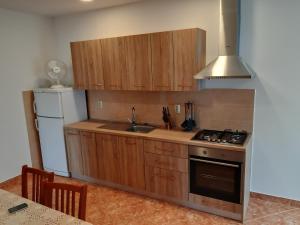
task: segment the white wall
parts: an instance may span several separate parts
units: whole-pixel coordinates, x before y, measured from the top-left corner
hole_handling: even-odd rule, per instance
[[[1,111],[0,122],[0,182],[20,174],[21,165],[26,164],[31,164],[24,111],[23,106],[22,91],[30,89],[44,83],[43,79],[44,75],[44,65],[49,56],[52,55],[54,44],[52,29],[52,20],[41,17],[5,10],[0,8],[0,98]]]
[[[300,150],[299,146],[300,134],[300,75],[299,70],[300,48],[299,40],[300,30],[299,22],[300,18],[299,10],[300,8],[300,1],[296,0],[283,1],[281,0],[242,0],[241,50],[240,53],[256,73],[256,78],[254,80],[245,82],[244,81],[228,82],[224,81],[206,82],[205,87],[213,87],[256,88],[256,95],[254,128],[254,147],[252,171],[252,191],[294,199],[300,200]]]
[[[65,16],[55,18],[54,23],[58,47],[58,57],[67,63],[71,72],[71,57],[69,43],[72,41],[76,41],[92,39],[144,33],[198,27],[207,31],[207,59],[210,60],[218,55],[218,44],[217,46],[219,27],[219,0],[168,0],[164,1],[158,0],[154,0],[132,4],[85,13],[75,15]],[[73,77],[69,71],[68,83],[70,83]]]

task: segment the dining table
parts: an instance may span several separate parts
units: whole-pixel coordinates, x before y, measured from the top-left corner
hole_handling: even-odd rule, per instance
[[[0,189],[0,225],[70,225],[68,224],[77,225],[90,225],[92,224],[71,216],[55,210],[30,200],[4,190]],[[8,210],[10,208],[18,205],[23,203],[27,203],[28,207],[22,210],[13,213],[9,213]]]

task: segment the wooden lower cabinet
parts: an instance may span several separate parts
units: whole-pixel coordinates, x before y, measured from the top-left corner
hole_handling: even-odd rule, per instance
[[[145,190],[145,183],[144,162],[143,139],[135,138],[119,137],[118,139],[120,158],[120,174],[121,184],[129,186],[133,188]]]
[[[151,192],[159,195],[168,197],[175,198],[179,200],[187,201],[188,199],[188,177],[187,173],[179,172],[179,171],[163,169],[156,167],[150,166],[146,166],[145,168],[146,184],[146,191]]]
[[[82,156],[81,141],[80,134],[79,130],[72,130],[70,129],[65,131],[65,137],[67,149],[68,161],[69,171],[71,172],[71,176],[76,175],[83,175],[83,165]]]
[[[96,147],[95,133],[89,132],[85,132],[81,131],[80,134],[81,145],[81,149],[83,165],[83,175],[97,179],[99,177],[98,172],[97,152]]]
[[[118,138],[117,136],[102,134],[96,134],[97,152],[97,158],[99,169],[99,177],[100,179],[116,183],[120,183],[120,155],[118,149]]]

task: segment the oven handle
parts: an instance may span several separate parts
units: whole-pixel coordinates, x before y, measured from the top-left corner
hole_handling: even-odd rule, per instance
[[[190,158],[191,161],[203,162],[206,163],[218,165],[230,167],[239,168],[240,166],[238,165],[226,163],[220,162],[218,162],[206,160],[194,158]]]

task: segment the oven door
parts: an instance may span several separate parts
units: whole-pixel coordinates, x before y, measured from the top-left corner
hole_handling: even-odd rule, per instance
[[[204,196],[222,200],[235,203],[240,203],[241,180],[241,163],[215,159],[208,158],[196,156],[190,156],[190,191],[191,193]]]

